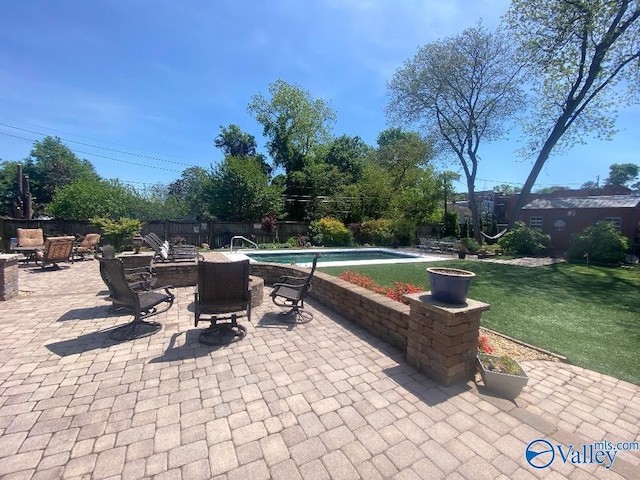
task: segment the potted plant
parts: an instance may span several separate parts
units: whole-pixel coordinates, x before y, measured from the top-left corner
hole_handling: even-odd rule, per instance
[[[505,398],[513,400],[519,395],[528,382],[529,378],[518,362],[514,359],[508,356],[497,356],[484,353],[478,353],[477,357],[480,374],[486,388]]]
[[[481,248],[480,244],[474,238],[470,237],[462,237],[457,243],[457,248],[458,254],[460,259],[464,259],[467,253],[474,253],[478,252]]]
[[[440,301],[453,304],[465,304],[468,291],[472,280],[475,276],[475,273],[465,270],[443,267],[431,267],[426,269],[429,273],[431,289],[431,294],[434,299]]]

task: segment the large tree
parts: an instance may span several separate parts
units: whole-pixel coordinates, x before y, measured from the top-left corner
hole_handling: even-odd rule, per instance
[[[214,140],[215,146],[223,151],[225,156],[231,156],[239,158],[251,157],[256,159],[261,163],[261,167],[265,174],[271,175],[272,169],[270,165],[266,162],[265,156],[257,151],[257,143],[254,136],[241,130],[239,126],[232,124],[227,128],[220,125],[221,132]]]
[[[268,151],[276,167],[283,167],[286,177],[286,194],[291,201],[287,204],[289,217],[295,219],[302,219],[307,216],[306,207],[308,203],[307,179],[303,172],[307,168],[315,161],[316,152],[320,145],[328,143],[331,138],[331,126],[335,119],[335,113],[324,100],[312,98],[309,92],[296,85],[291,85],[281,79],[269,85],[269,99],[259,94],[253,96],[247,109],[263,127],[263,134],[269,139],[267,145]]]
[[[59,138],[47,136],[41,141],[36,141],[24,165],[24,171],[30,178],[31,191],[36,201],[41,207],[53,201],[56,189],[80,180],[96,181],[100,179],[90,161],[79,159]]]
[[[610,171],[609,176],[605,180],[605,185],[612,185],[627,186],[632,181],[638,178],[640,168],[638,165],[631,163],[627,163],[623,164],[613,164],[609,166]]]
[[[472,212],[476,238],[481,242],[479,209],[475,198],[475,182],[480,158],[479,149],[482,142],[488,142],[501,138],[505,133],[506,120],[523,108],[523,97],[519,85],[519,69],[513,58],[509,40],[500,32],[491,33],[479,24],[465,30],[459,35],[440,40],[420,48],[414,58],[406,62],[395,74],[388,86],[390,101],[387,107],[387,114],[392,121],[402,124],[414,124],[422,127],[438,153],[453,154],[459,162],[466,177],[469,205]]]
[[[638,60],[640,56],[640,8],[638,0],[514,0],[506,18],[520,50],[521,60],[528,67],[528,76],[536,96],[526,129],[531,140],[525,150],[536,158],[510,218],[511,224],[518,219],[539,174],[554,149],[567,148],[581,141],[586,134],[610,139],[614,132],[615,110],[635,99],[633,93],[638,91]]]

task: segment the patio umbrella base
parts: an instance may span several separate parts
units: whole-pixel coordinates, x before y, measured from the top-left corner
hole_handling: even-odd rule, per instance
[[[146,337],[158,332],[163,326],[157,322],[133,321],[134,322],[117,327],[110,332],[109,338],[115,341],[121,342]]]
[[[208,345],[227,345],[238,341],[242,339],[246,336],[247,330],[243,325],[221,324],[217,324],[204,330],[199,334],[198,338],[199,342]]]

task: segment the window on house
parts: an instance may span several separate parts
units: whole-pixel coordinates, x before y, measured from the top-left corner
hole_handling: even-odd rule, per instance
[[[534,216],[530,217],[530,228],[536,228],[542,230],[542,217],[532,217]]]
[[[613,226],[619,231],[621,231],[621,217],[605,217],[604,221],[607,222],[612,223]]]

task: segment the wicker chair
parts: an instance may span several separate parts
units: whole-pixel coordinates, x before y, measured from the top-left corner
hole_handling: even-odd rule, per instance
[[[16,246],[21,247],[39,247],[44,245],[44,237],[42,228],[30,229],[21,228],[17,228],[16,233],[17,241]]]
[[[44,250],[36,252],[36,262],[44,269],[49,265],[53,265],[53,268],[58,268],[58,262],[68,262],[71,258],[75,237],[71,236],[64,236],[60,237],[48,237],[45,242]]]
[[[101,235],[96,233],[88,233],[80,243],[74,246],[74,256],[79,256],[84,260],[86,254],[95,254],[101,237]]]
[[[311,271],[306,277],[298,276],[282,276],[279,281],[273,284],[273,290],[270,295],[274,304],[281,307],[289,308],[289,310],[281,314],[283,320],[288,321],[289,318],[293,318],[293,321],[297,323],[306,323],[312,319],[312,314],[308,312],[304,312],[304,300],[311,289],[311,281],[316,269],[318,259],[321,254],[316,254],[313,261]],[[290,317],[291,313],[294,316]]]
[[[238,317],[246,316],[251,322],[251,293],[249,275],[249,260],[231,262],[215,262],[203,261],[198,263],[198,283],[195,295],[195,327],[201,321],[210,321],[210,326],[199,334],[199,342],[209,345],[217,345],[228,344],[241,339],[246,335],[246,327],[237,323]],[[221,320],[229,320],[228,322],[217,323]]]
[[[157,290],[136,290],[127,282],[124,265],[120,259],[114,258],[97,257],[100,262],[100,273],[103,280],[109,289],[110,295],[107,299],[111,301],[116,307],[133,315],[134,319],[130,323],[117,327],[111,331],[109,338],[118,341],[125,341],[148,336],[158,332],[162,327],[160,323],[144,321],[145,319],[168,310],[173,304],[175,297],[168,287],[164,287],[163,291]]]

